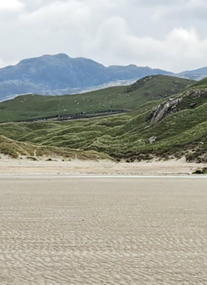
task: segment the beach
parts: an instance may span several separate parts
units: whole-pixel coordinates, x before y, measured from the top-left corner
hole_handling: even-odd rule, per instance
[[[31,284],[64,285],[72,284],[83,285],[116,284],[157,285],[161,284],[174,285],[180,284],[184,285],[207,284],[207,256],[206,252],[207,220],[207,178],[189,177],[185,176],[172,178],[168,177],[133,177],[127,178],[123,176],[117,177],[64,177],[37,175],[29,176],[2,175],[0,181],[0,284],[27,285]]]
[[[51,176],[58,175],[66,176],[77,175],[116,175],[149,176],[153,175],[158,176],[174,175],[172,176],[185,175],[190,175],[199,168],[203,168],[207,166],[207,164],[201,163],[199,164],[194,162],[190,163],[186,162],[184,158],[179,160],[171,159],[173,160],[162,161],[156,160],[128,163],[124,161],[118,163],[113,161],[108,160],[92,161],[83,161],[79,160],[63,161],[62,159],[58,158],[49,159],[47,158],[34,161],[25,158],[17,159],[13,159],[2,156],[0,160],[0,175],[17,175],[21,176],[34,175],[47,175]]]

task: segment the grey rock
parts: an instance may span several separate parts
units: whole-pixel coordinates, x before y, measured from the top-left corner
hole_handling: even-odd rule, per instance
[[[152,123],[150,124],[155,124],[159,122],[164,119],[167,115],[174,113],[176,113],[179,109],[178,107],[185,97],[188,97],[194,100],[204,97],[207,97],[207,88],[203,88],[205,89],[191,89],[180,95],[179,96],[168,99],[167,101],[162,104],[159,105],[153,109],[150,115],[150,116],[146,119]],[[195,107],[197,104],[197,102],[192,102],[190,105],[191,108]]]
[[[156,143],[157,137],[155,136],[153,136],[149,138],[148,141],[150,144],[153,144],[155,141]]]
[[[191,102],[190,107],[193,108],[198,104],[195,102],[193,103],[192,104]]]
[[[167,114],[176,112],[177,105],[182,102],[182,98],[171,98],[166,102],[164,103],[159,105],[152,111],[151,118],[151,124],[155,124],[162,120]]]

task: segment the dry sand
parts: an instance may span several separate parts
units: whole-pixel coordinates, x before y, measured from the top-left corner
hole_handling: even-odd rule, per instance
[[[0,179],[0,284],[28,285],[33,284],[44,285],[97,285],[101,284],[110,285],[207,285],[207,180],[196,178],[73,178],[16,178],[9,177]]]
[[[72,161],[63,161],[59,159],[52,161],[47,161],[43,160],[37,161],[32,161],[25,159],[14,160],[3,157],[0,160],[0,176],[5,174],[28,175],[38,174],[49,175],[117,175],[147,175],[145,176],[154,175],[189,175],[200,167],[204,167],[207,165],[201,164],[191,163],[187,163],[183,160],[158,161],[130,163],[123,162],[117,163],[110,161],[101,161],[97,162],[91,161],[80,161],[76,160]]]

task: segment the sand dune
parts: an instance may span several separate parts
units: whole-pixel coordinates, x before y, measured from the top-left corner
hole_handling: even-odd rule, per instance
[[[56,179],[52,178],[25,178],[17,179],[11,178],[0,178],[0,284],[31,285],[29,284],[92,285],[107,284],[111,285],[124,284],[148,285],[207,284],[207,260],[206,247],[207,225],[207,179],[155,178],[139,178],[80,178],[76,179],[70,178]]]

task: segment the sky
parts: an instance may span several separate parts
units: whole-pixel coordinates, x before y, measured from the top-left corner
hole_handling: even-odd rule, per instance
[[[149,66],[155,68],[160,68],[170,71],[177,72],[199,68],[207,65],[207,33],[206,29],[207,23],[207,0],[80,0],[0,0],[0,67],[18,63],[21,59],[50,54],[65,53],[72,57],[86,57],[97,61],[107,66],[116,64],[121,65],[135,64],[139,66]]]

